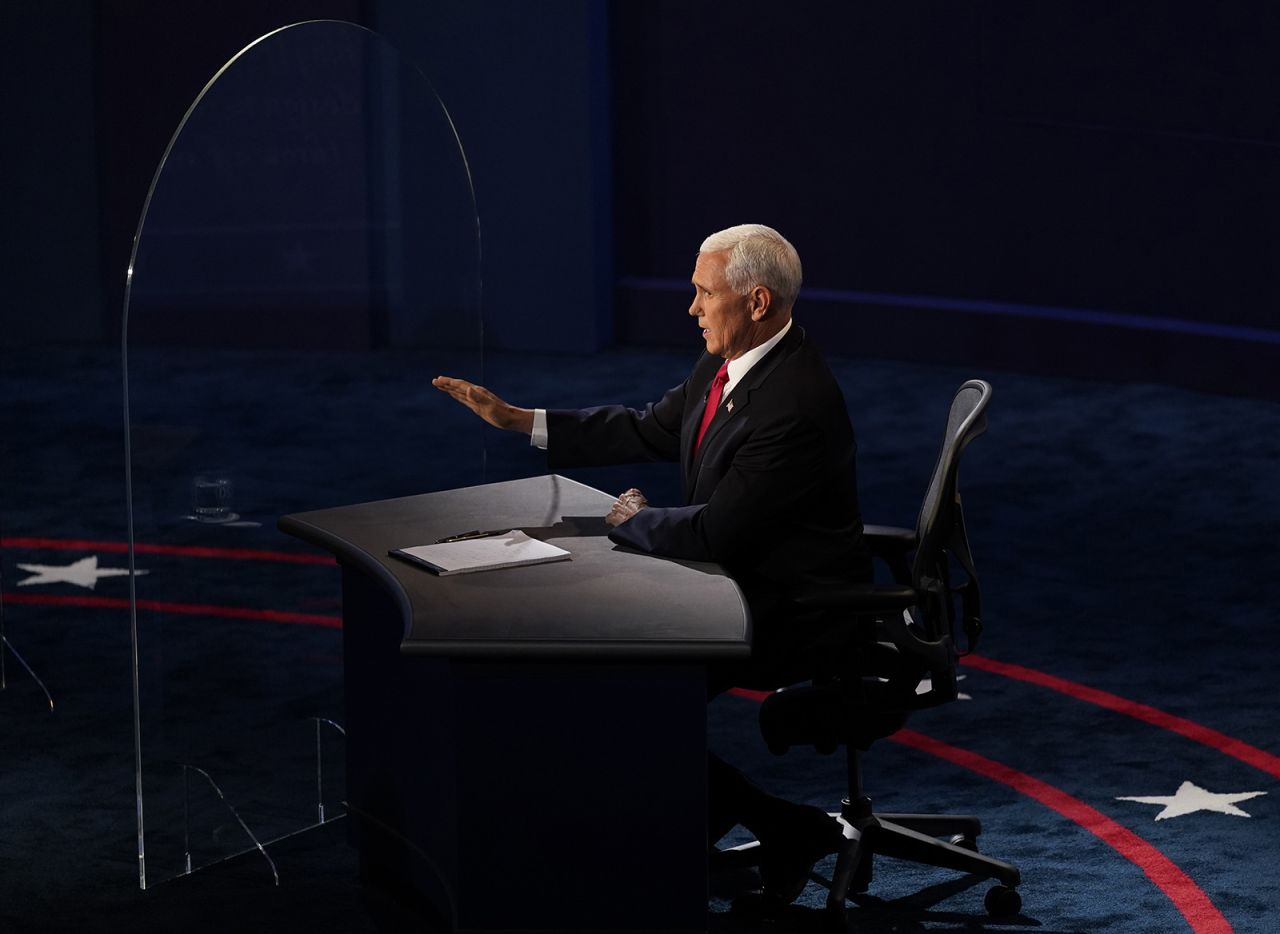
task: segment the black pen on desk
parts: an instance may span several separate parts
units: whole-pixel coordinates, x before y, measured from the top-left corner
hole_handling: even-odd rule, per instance
[[[474,530],[461,533],[436,540],[435,544],[449,543],[494,536],[506,534],[508,530]]]

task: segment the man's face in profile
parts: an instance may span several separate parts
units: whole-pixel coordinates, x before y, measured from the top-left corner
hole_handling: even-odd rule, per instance
[[[738,295],[730,287],[725,278],[724,272],[729,256],[728,250],[699,254],[692,278],[695,295],[688,314],[697,317],[708,353],[729,360],[740,356],[751,348],[754,327],[749,308],[749,296]]]

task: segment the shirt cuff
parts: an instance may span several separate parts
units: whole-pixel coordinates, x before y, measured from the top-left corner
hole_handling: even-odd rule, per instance
[[[545,451],[548,446],[547,417],[545,409],[535,408],[533,418],[533,426],[530,438],[531,445]]]

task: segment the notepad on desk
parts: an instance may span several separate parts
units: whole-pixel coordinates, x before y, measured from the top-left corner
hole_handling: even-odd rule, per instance
[[[426,568],[439,576],[443,576],[532,565],[570,559],[569,551],[530,537],[520,530],[512,530],[502,534],[391,550],[391,555]]]

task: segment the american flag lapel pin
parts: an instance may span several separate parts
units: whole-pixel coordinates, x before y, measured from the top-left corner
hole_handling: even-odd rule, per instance
[[[734,404],[734,402],[731,398],[726,405],[726,413],[732,413]]]

